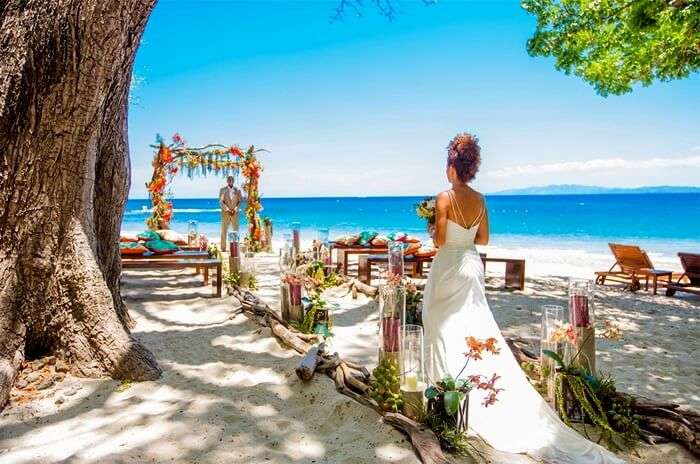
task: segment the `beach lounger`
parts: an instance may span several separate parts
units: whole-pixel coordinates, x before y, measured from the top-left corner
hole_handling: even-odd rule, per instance
[[[677,280],[675,279],[666,285],[667,289],[666,294],[668,296],[672,296],[678,291],[700,295],[700,254],[682,253],[678,253],[684,271]]]
[[[209,285],[209,269],[216,269],[216,282],[215,297],[222,297],[222,262],[218,259],[146,259],[126,259],[122,261],[122,269],[154,270],[163,269],[184,269],[191,268],[204,270],[204,285]]]
[[[614,256],[616,261],[608,271],[604,271],[596,272],[596,284],[603,285],[608,280],[626,284],[632,292],[641,288],[640,281],[643,278],[645,282],[645,289],[649,290],[649,280],[652,280],[653,288],[653,295],[657,294],[657,288],[659,283],[659,279],[666,279],[665,285],[671,282],[673,275],[672,271],[660,270],[654,268],[653,264],[644,250],[637,246],[609,243],[609,246]],[[619,270],[614,270],[617,266]]]

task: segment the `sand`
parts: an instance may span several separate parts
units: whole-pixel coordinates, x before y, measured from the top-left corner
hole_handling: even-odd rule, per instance
[[[395,429],[382,423],[376,413],[336,393],[331,380],[322,375],[303,385],[293,373],[299,356],[279,345],[267,329],[261,329],[236,311],[237,303],[233,298],[214,299],[193,273],[176,271],[164,273],[129,272],[124,279],[124,297],[137,324],[133,334],[155,353],[164,374],[160,380],[121,386],[118,381],[81,379],[69,375],[55,385],[38,392],[14,389],[14,400],[0,415],[0,463],[147,463],[151,462],[200,463],[414,463],[419,462],[410,445]],[[597,317],[613,319],[623,329],[623,341],[600,341],[598,347],[599,367],[613,373],[621,390],[674,401],[700,410],[697,323],[700,297],[672,298],[629,293],[607,286],[598,296]],[[529,279],[525,292],[502,291],[497,266],[488,274],[488,298],[504,334],[537,344],[541,305],[565,302],[566,275],[590,274],[604,257],[581,256],[578,251],[567,254],[490,249],[488,254],[527,257]],[[336,293],[328,299],[338,304],[332,347],[346,357],[371,366],[376,360],[377,304],[361,295],[357,300]],[[630,462],[688,463],[697,461],[676,444],[641,448],[641,459],[630,457]],[[256,258],[262,297],[276,308],[278,276],[275,257]],[[486,449],[491,462],[532,462],[529,458],[499,454]]]

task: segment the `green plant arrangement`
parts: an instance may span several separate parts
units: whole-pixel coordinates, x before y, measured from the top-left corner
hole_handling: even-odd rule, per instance
[[[639,425],[639,417],[632,413],[631,398],[620,395],[616,392],[614,380],[610,378],[601,378],[593,375],[582,367],[573,364],[579,353],[567,364],[561,356],[553,351],[543,350],[543,354],[553,359],[556,364],[555,397],[555,403],[558,414],[567,425],[571,426],[574,421],[581,422],[584,426],[584,433],[589,439],[585,424],[591,424],[599,430],[603,441],[607,448],[614,452],[633,449],[640,440],[641,436]]]
[[[223,277],[223,282],[228,286],[236,287],[240,286],[240,272],[235,272],[225,271]],[[250,274],[248,282],[248,290],[258,290],[257,278],[254,274]]]
[[[467,367],[470,361],[481,360],[484,353],[498,354],[499,350],[496,345],[496,338],[491,338],[481,341],[473,337],[467,337],[468,350],[465,354],[466,360],[462,369],[455,378],[448,374],[439,381],[434,383],[426,389],[425,396],[428,400],[428,411],[425,418],[425,423],[437,436],[441,443],[445,448],[462,455],[470,455],[476,451],[467,439],[469,395],[472,390],[476,389],[486,391],[486,396],[482,404],[485,408],[497,402],[497,395],[502,389],[496,387],[496,382],[500,377],[494,373],[490,379],[481,375],[469,375],[465,378],[460,377]]]
[[[383,357],[373,371],[370,383],[370,395],[380,406],[384,411],[398,413],[401,409],[403,402],[400,391],[400,383],[399,368],[397,360],[391,357]]]
[[[310,334],[317,334],[326,337],[332,337],[330,317],[328,303],[322,298],[318,292],[314,292],[310,298],[306,297],[302,297],[302,305],[304,312],[304,319],[300,322],[291,322],[292,326],[303,333]]]
[[[422,326],[422,308],[423,294],[414,283],[408,282],[406,285],[406,324],[418,325]]]

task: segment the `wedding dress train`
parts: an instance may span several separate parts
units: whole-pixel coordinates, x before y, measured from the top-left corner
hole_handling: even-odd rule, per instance
[[[585,438],[564,424],[554,411],[531,385],[509,349],[489,308],[485,294],[483,265],[474,243],[478,224],[465,228],[448,219],[446,242],[439,250],[434,260],[425,290],[423,319],[425,331],[425,348],[428,358],[427,366],[432,380],[437,381],[446,374],[457,375],[464,365],[467,348],[465,337],[472,336],[478,339],[495,338],[500,351],[497,355],[485,353],[482,360],[471,361],[462,376],[480,374],[490,378],[494,373],[500,376],[495,386],[502,389],[495,404],[485,407],[481,404],[480,391],[473,391],[470,397],[469,428],[497,450],[513,453],[524,453],[542,462],[561,464],[621,464],[625,461]]]

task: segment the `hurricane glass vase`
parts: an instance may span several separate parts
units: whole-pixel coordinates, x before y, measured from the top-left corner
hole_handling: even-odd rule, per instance
[[[595,350],[595,316],[593,303],[594,289],[592,281],[572,278],[569,282],[569,319],[573,333],[573,339],[567,348],[566,359],[568,363],[584,368],[592,375],[596,375]]]
[[[196,220],[189,220],[188,223],[188,233],[187,237],[188,245],[196,245],[198,240],[199,235],[198,230],[198,224]]]
[[[380,361],[385,357],[391,357],[397,364],[399,360],[401,326],[403,326],[405,321],[405,287],[402,285],[394,285],[388,284],[381,287],[379,293],[380,328],[379,345],[379,355]]]
[[[424,369],[424,339],[423,326],[408,324],[402,326],[400,330],[400,350],[399,367],[401,386],[400,388],[403,399],[403,411],[406,416],[416,420],[421,417],[425,407],[423,391],[424,392],[426,388]]]
[[[565,314],[564,307],[556,305],[546,305],[542,307],[540,351],[541,372],[542,380],[546,386],[548,400],[553,403],[555,398],[556,362],[550,357],[544,354],[547,350],[562,356],[564,355],[564,342],[561,338],[562,331],[565,330]]]
[[[396,241],[391,241],[388,245],[388,279],[401,279],[404,275],[404,250],[403,243]]]

